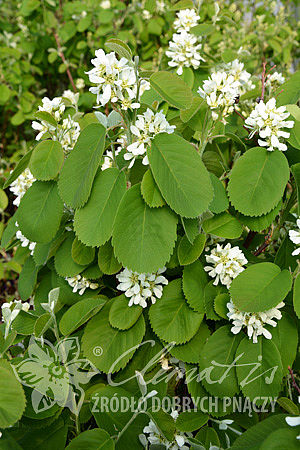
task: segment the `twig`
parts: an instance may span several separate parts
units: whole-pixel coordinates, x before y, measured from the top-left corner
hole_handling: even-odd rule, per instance
[[[250,245],[252,241],[257,233],[254,231],[249,231],[249,232],[245,240],[243,246],[245,247],[243,248],[248,248]]]
[[[296,382],[293,372],[292,368],[289,365],[288,368],[292,381],[292,384],[293,386],[298,392],[300,395],[300,389]]]
[[[269,245],[270,244],[273,233],[273,224],[270,231],[266,237],[264,243],[254,252],[254,256],[259,256]]]
[[[264,62],[263,63],[262,81],[262,85],[261,100],[264,101],[265,86],[266,76],[266,64],[268,63]]]
[[[68,64],[66,60],[60,44],[59,38],[56,32],[54,31],[53,33],[55,38],[59,54],[63,62],[66,66],[67,67],[66,71],[70,82],[75,93],[77,91],[73,78],[69,69]]]

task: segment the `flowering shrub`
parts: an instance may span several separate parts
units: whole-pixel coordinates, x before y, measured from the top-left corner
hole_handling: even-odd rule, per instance
[[[94,108],[87,112],[79,94],[67,88],[53,97],[44,97],[30,121],[36,141],[8,176],[4,185],[17,209],[3,231],[1,246],[8,252],[17,247],[16,260],[22,255],[17,298],[3,304],[0,331],[0,392],[0,448],[41,448],[174,449],[276,448],[296,447],[298,433],[297,320],[300,316],[299,223],[300,162],[299,157],[299,70],[284,76],[275,68],[267,45],[263,58],[252,60],[246,49],[234,47],[229,39],[227,53],[221,48],[226,33],[234,32],[219,4],[194,5],[187,0],[171,7],[178,12],[171,16],[164,1],[139,3],[150,34],[166,15],[157,37],[169,23],[169,43],[161,38],[158,61],[149,72],[145,57],[134,53],[135,45],[116,38],[108,39],[84,69]],[[257,24],[257,33],[262,33],[265,18],[257,14],[253,22]],[[110,10],[110,2],[101,2],[102,10]],[[209,39],[218,29],[219,39]],[[267,38],[276,49],[276,38]],[[35,2],[22,3],[31,9]]]

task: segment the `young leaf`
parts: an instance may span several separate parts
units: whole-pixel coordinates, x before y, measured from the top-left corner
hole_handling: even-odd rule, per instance
[[[126,190],[126,182],[124,172],[119,172],[118,168],[110,168],[103,171],[99,171],[95,179],[89,199],[86,204],[75,212],[74,223],[74,229],[80,241],[89,246],[93,247],[103,245],[112,235],[113,226],[118,208],[122,198]]]
[[[91,123],[84,128],[79,137],[72,151],[67,158],[60,174],[58,185],[61,197],[68,206],[75,209],[83,206],[88,200],[92,187],[93,182],[103,154],[104,148],[106,129],[99,123]]]
[[[288,270],[281,271],[277,265],[267,262],[262,262],[264,263],[255,264],[247,268],[234,279],[230,287],[230,292],[233,302],[241,311],[252,312],[262,312],[274,307],[285,299],[292,286],[292,278]]]
[[[258,216],[269,213],[278,203],[281,199],[289,177],[289,167],[285,156],[279,151],[270,152],[261,147],[256,147],[247,151],[243,156],[239,158],[232,170],[228,187],[228,192],[231,203],[238,211],[245,215],[252,216]]]
[[[177,216],[166,207],[156,208],[151,208],[144,202],[140,192],[140,185],[137,184],[127,191],[122,200],[119,207],[114,225],[112,241],[116,256],[123,266],[127,267],[140,273],[149,272],[154,272],[161,268],[170,258],[176,239]]]
[[[101,308],[105,305],[107,299],[103,296],[101,297],[85,299],[78,302],[69,308],[62,317],[59,324],[59,329],[63,335],[67,335],[71,334],[80,327],[92,317],[99,312]]]
[[[197,217],[207,209],[213,197],[213,190],[209,175],[199,155],[193,146],[184,139],[174,134],[169,135],[165,133],[157,135],[152,142],[151,148],[148,153],[152,173],[160,191],[168,204],[176,213],[188,218]]]
[[[132,53],[130,49],[127,44],[122,41],[118,39],[112,38],[114,39],[110,39],[105,43],[105,47],[109,48],[110,50],[115,52],[121,57],[125,58],[130,61],[132,60]]]

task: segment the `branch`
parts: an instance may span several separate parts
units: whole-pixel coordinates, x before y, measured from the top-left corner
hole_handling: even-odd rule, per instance
[[[69,69],[68,64],[66,60],[60,44],[59,38],[56,32],[54,31],[53,33],[55,38],[58,50],[59,55],[66,66],[67,67],[66,71],[70,82],[75,93],[77,91],[73,78]]]
[[[292,384],[293,386],[298,392],[300,395],[300,389],[296,382],[293,372],[292,368],[289,365],[288,368],[292,381]]]

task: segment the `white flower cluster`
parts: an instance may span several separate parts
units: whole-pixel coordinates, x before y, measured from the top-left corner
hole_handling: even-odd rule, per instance
[[[207,264],[212,264],[212,266],[205,266],[204,269],[213,278],[215,278],[214,285],[217,285],[219,282],[229,288],[233,279],[239,275],[246,268],[242,267],[248,262],[243,253],[238,246],[232,247],[229,242],[223,249],[222,245],[217,244],[216,248],[212,249],[211,253],[205,256]]]
[[[177,67],[177,74],[181,76],[184,67],[192,67],[196,70],[200,65],[200,60],[205,61],[198,52],[202,49],[202,45],[197,37],[189,33],[191,28],[197,25],[198,21],[200,18],[193,9],[185,9],[187,10],[182,10],[177,13],[177,18],[174,23],[174,27],[177,32],[173,34],[172,41],[169,42],[169,48],[166,52],[166,56],[172,60],[167,63],[171,67]]]
[[[28,167],[22,173],[15,181],[11,183],[10,187],[10,191],[16,196],[15,200],[13,202],[14,205],[19,206],[21,199],[29,188],[36,180],[33,176]]]
[[[57,123],[56,126],[46,121],[48,120],[34,121],[32,123],[32,127],[39,132],[36,138],[37,141],[41,140],[44,135],[50,135],[51,138],[60,142],[63,148],[66,153],[72,150],[80,134],[80,127],[78,123],[72,119],[70,115],[66,118],[62,118],[66,107],[64,100],[67,100],[68,104],[67,106],[71,106],[77,110],[77,104],[79,96],[78,92],[76,94],[69,90],[65,90],[62,97],[56,97],[51,100],[45,96],[42,100],[42,106],[39,106],[38,112],[47,112],[54,118]]]
[[[24,247],[28,247],[31,253],[31,255],[33,254],[36,244],[36,242],[32,242],[27,239],[22,233],[19,229],[16,233],[16,238],[21,241],[21,246]],[[16,221],[15,224],[18,228],[18,224]]]
[[[285,78],[282,74],[278,72],[275,72],[273,73],[267,77],[266,84],[266,86],[271,87],[280,85],[284,83],[285,82]]]
[[[300,254],[300,218],[298,218],[296,223],[297,223],[298,230],[289,230],[289,237],[292,242],[298,246],[292,253],[293,256],[296,256]]]
[[[14,300],[13,302],[7,303],[3,303],[1,307],[2,316],[5,324],[5,338],[6,338],[9,332],[12,323],[19,313],[22,310],[26,312],[29,310],[30,306],[31,305],[27,302],[22,303],[21,301]]]
[[[134,125],[131,125],[130,130],[134,137],[135,141],[131,144],[127,146],[127,151],[124,155],[124,160],[131,160],[129,168],[133,166],[135,159],[139,156],[144,155],[142,162],[145,165],[149,164],[148,158],[146,154],[147,146],[149,146],[152,140],[157,134],[162,133],[166,133],[170,134],[174,132],[175,126],[171,126],[166,119],[165,115],[161,112],[155,113],[150,109],[148,108],[144,114],[136,116],[138,117]]]
[[[119,282],[117,289],[124,291],[126,297],[130,298],[128,306],[139,305],[146,309],[147,306],[147,300],[150,299],[153,305],[155,303],[157,298],[161,298],[163,291],[163,285],[167,285],[168,281],[165,277],[161,275],[166,269],[164,266],[155,273],[138,273],[126,268],[116,276]]]
[[[93,94],[97,95],[97,103],[104,107],[110,100],[113,103],[120,102],[121,109],[125,110],[130,109],[136,109],[140,107],[139,98],[145,90],[150,88],[149,82],[142,80],[140,82],[139,92],[137,86],[137,77],[134,69],[126,58],[117,59],[115,52],[107,54],[101,49],[95,51],[96,58],[92,59],[91,61],[94,66],[94,68],[87,72],[91,83],[96,84],[96,86],[91,87],[90,90]]]
[[[177,19],[175,20],[173,25],[175,30],[178,32],[185,31],[189,32],[191,28],[197,25],[200,18],[196,13],[194,9],[186,9],[184,10],[180,10],[177,14]]]
[[[83,295],[83,294],[87,288],[93,289],[93,290],[98,288],[99,286],[98,284],[90,281],[84,277],[80,275],[77,275],[73,277],[69,277],[65,278],[69,285],[73,288],[73,292],[75,293],[79,290],[79,295]]]
[[[192,433],[175,432],[174,439],[172,443],[162,436],[159,430],[154,422],[151,419],[149,423],[145,428],[144,426],[143,432],[147,434],[148,436],[141,435],[141,439],[144,441],[144,445],[147,445],[147,441],[152,445],[164,445],[166,449],[171,450],[189,450],[190,446],[184,444],[188,444],[188,438],[192,437]],[[178,417],[179,413],[175,410],[170,413],[175,422]]]
[[[231,299],[227,306],[229,311],[227,314],[228,318],[233,321],[233,326],[231,329],[232,333],[237,334],[245,327],[247,328],[247,332],[249,339],[253,339],[253,343],[257,343],[257,337],[261,335],[268,339],[272,339],[272,334],[263,326],[270,325],[276,327],[277,323],[273,319],[281,320],[282,313],[278,310],[284,306],[283,302],[280,303],[275,307],[263,312],[259,312],[255,313],[240,311],[233,303]]]
[[[280,142],[279,138],[289,138],[290,134],[291,133],[281,130],[285,128],[292,128],[294,125],[294,121],[285,121],[290,115],[290,113],[286,111],[286,107],[282,106],[276,109],[276,98],[272,98],[266,103],[260,101],[250,115],[245,121],[245,126],[253,130],[249,135],[250,139],[257,132],[262,139],[258,139],[258,143],[260,146],[267,147],[267,151],[273,151],[276,147],[281,151],[287,150],[286,144]]]
[[[248,90],[252,90],[254,86],[251,80],[251,74],[244,70],[244,64],[240,62],[237,59],[226,65],[220,70],[212,73],[210,78],[204,81],[203,87],[198,89],[200,96],[205,99],[207,103],[212,110],[212,116],[215,121],[220,115],[224,118],[233,112],[236,99],[242,94]]]

